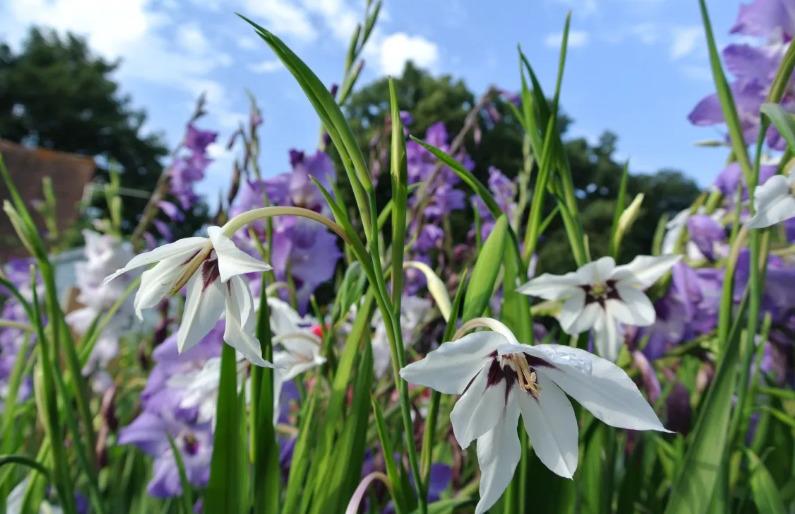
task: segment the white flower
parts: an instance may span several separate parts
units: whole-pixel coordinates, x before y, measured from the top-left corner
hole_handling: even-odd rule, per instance
[[[442,393],[462,395],[451,412],[451,422],[456,439],[462,448],[467,448],[473,440],[477,440],[477,456],[481,472],[479,501],[475,514],[484,513],[497,501],[510,482],[520,458],[520,444],[516,429],[520,414],[537,457],[554,473],[571,479],[578,464],[578,424],[567,393],[604,423],[620,428],[665,431],[655,413],[626,373],[611,362],[579,349],[553,344],[531,346],[519,344],[508,328],[495,320],[482,320],[499,332],[476,332],[443,344],[420,361],[410,364],[400,371],[404,380],[432,388]]]
[[[225,311],[225,325],[224,340],[256,365],[271,366],[261,355],[260,344],[254,336],[254,304],[250,290],[241,275],[270,270],[270,266],[239,250],[229,238],[224,235],[220,227],[212,226],[207,229],[209,238],[197,237],[185,238],[133,257],[125,266],[106,278],[106,282],[133,269],[154,263],[158,263],[142,274],[141,284],[134,300],[135,313],[141,318],[141,309],[154,307],[167,295],[174,294],[187,284],[188,290],[182,321],[179,328],[177,344],[180,352],[197,344],[210,330]]]
[[[791,218],[795,217],[795,173],[788,176],[776,175],[771,177],[763,184],[756,187],[754,194],[756,213],[748,222],[748,227],[754,229],[766,228]]]
[[[414,340],[417,334],[417,330],[426,320],[432,312],[432,305],[430,300],[414,296],[403,296],[401,303],[401,315],[400,323],[404,346],[409,346]],[[375,375],[379,378],[384,376],[389,368],[391,361],[391,352],[385,326],[379,310],[373,316],[372,324],[375,328],[372,338],[372,345]]]
[[[658,257],[639,256],[627,265],[616,266],[612,257],[604,257],[581,267],[575,272],[559,275],[543,274],[517,289],[519,292],[549,300],[563,301],[562,309],[557,317],[563,330],[569,334],[576,334],[593,329],[596,348],[599,355],[615,362],[624,337],[619,323],[638,326],[647,326],[654,323],[656,316],[653,305],[643,291],[657,281],[679,260],[679,256],[666,255]]]
[[[275,298],[268,298],[268,304],[270,311],[270,319],[273,345],[275,349],[273,356],[274,364],[280,383],[289,380],[314,367],[324,364],[327,360],[321,354],[322,341],[315,329],[320,327],[315,320],[310,317],[302,317],[287,303]]]

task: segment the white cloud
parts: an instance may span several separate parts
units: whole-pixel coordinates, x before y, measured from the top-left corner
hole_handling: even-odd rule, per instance
[[[187,52],[193,54],[204,54],[211,48],[206,37],[198,25],[193,23],[178,26],[176,33],[176,40],[178,45]]]
[[[244,14],[263,24],[268,28],[272,29],[280,35],[290,36],[305,42],[313,41],[318,35],[318,31],[311,21],[308,11],[290,0],[244,0]]]
[[[642,43],[648,45],[656,43],[660,38],[660,28],[656,24],[649,22],[645,23],[640,23],[634,26],[630,29],[630,33],[638,39]]]
[[[411,61],[419,67],[433,70],[437,65],[439,57],[439,49],[435,43],[419,35],[410,35],[403,32],[397,32],[386,36],[375,33],[369,45],[368,54],[374,55],[378,68],[382,73],[392,75],[399,75],[404,69],[406,62]]]
[[[272,60],[265,60],[257,63],[253,63],[248,65],[248,69],[252,72],[256,74],[266,74],[274,72],[280,70],[283,66],[280,61],[274,59]]]
[[[575,30],[570,30],[568,37],[568,48],[578,48],[586,46],[588,43],[590,38],[588,32]],[[547,34],[544,39],[544,45],[550,48],[556,49],[560,47],[563,35],[561,32]]]
[[[105,57],[114,57],[144,36],[154,27],[160,24],[163,20],[161,16],[147,9],[148,0],[126,0],[122,2],[111,2],[100,0],[16,0],[2,2],[0,9],[0,17],[4,22],[3,36],[12,41],[19,41],[25,34],[30,25],[41,25],[51,27],[61,31],[69,30],[87,37],[90,47]]]
[[[672,59],[677,60],[692,54],[698,47],[702,38],[702,26],[674,27],[672,34],[672,39],[670,51],[670,55]]]

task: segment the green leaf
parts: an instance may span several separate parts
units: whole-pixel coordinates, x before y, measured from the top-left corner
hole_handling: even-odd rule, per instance
[[[237,390],[237,367],[235,350],[229,344],[223,344],[216,413],[216,423],[210,469],[210,477],[205,495],[204,508],[206,512],[233,514],[242,514],[248,510],[244,503],[243,483],[246,478],[244,473],[245,463],[245,440],[241,398]]]
[[[691,437],[691,443],[682,466],[673,484],[665,514],[702,514],[707,511],[719,474],[719,468],[723,461],[728,437],[728,431],[735,386],[737,381],[737,368],[740,358],[739,349],[743,316],[747,308],[748,303],[746,295],[740,307],[722,354],[722,358],[710,388],[700,407],[700,413]]]
[[[350,128],[345,119],[340,108],[326,87],[307,65],[275,35],[246,17],[238,15],[245,21],[251,25],[257,33],[270,47],[294,77],[313,106],[339,154],[352,189],[364,225],[367,230],[368,239],[375,237],[373,231],[375,220],[375,205],[371,204],[368,192],[372,191],[372,182],[369,176],[363,155]]]
[[[782,136],[787,142],[791,150],[795,151],[795,116],[784,110],[781,105],[772,103],[764,103],[761,107],[761,112],[768,117]]]
[[[398,468],[395,462],[393,448],[380,405],[374,396],[371,401],[375,420],[376,431],[382,448],[382,455],[384,459],[385,467],[390,484],[396,513],[400,514],[404,512],[408,497],[403,487],[403,482],[398,472]]]
[[[770,473],[764,464],[752,450],[746,450],[746,455],[749,461],[750,483],[754,502],[760,514],[786,514],[786,509],[778,488]]]
[[[405,142],[397,99],[397,94],[393,80],[389,78],[390,108],[390,113],[392,124],[390,164],[392,189],[392,257],[391,261],[392,269],[392,301],[396,315],[400,317],[400,308],[403,292],[403,272],[404,246],[406,227],[407,183],[407,167]]]
[[[280,452],[274,428],[274,396],[279,392],[275,390],[274,379],[274,370],[269,368],[254,367],[251,372],[252,410],[251,417],[252,425],[251,430],[253,461],[253,469],[251,486],[254,496],[254,514],[277,514],[279,507],[280,485],[281,471],[279,461]],[[261,347],[262,358],[272,362],[272,343],[270,325],[270,311],[267,301],[267,295],[261,294],[257,316],[256,334]],[[261,279],[261,291],[265,291],[267,275],[263,273]]]
[[[499,216],[474,265],[465,297],[463,315],[465,321],[482,315],[486,310],[493,295],[495,285],[504,256],[508,226],[506,216]]]

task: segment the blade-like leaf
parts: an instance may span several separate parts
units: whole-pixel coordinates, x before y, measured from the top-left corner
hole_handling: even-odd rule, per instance
[[[244,426],[242,416],[242,404],[237,389],[237,368],[235,351],[232,346],[224,343],[222,352],[216,414],[216,422],[210,470],[210,476],[204,500],[204,508],[206,512],[221,512],[231,514],[242,514],[248,511],[244,506],[243,490],[245,459],[245,445]]]
[[[760,514],[786,514],[786,509],[778,488],[770,473],[763,462],[751,451],[747,449],[746,454],[749,461],[750,481],[754,502]]]
[[[482,315],[486,310],[492,297],[495,285],[503,260],[506,244],[508,226],[506,216],[500,216],[497,220],[491,233],[484,244],[482,249],[473,268],[469,284],[467,288],[464,304],[463,319],[468,320]]]
[[[739,349],[743,323],[743,316],[748,304],[746,296],[742,303],[722,354],[722,359],[706,397],[700,407],[701,412],[693,432],[690,447],[672,487],[669,501],[664,514],[702,514],[707,511],[719,472],[719,467],[723,461],[728,435],[728,429],[737,376],[736,369],[740,358]]]
[[[784,109],[781,105],[772,103],[764,103],[761,108],[761,112],[768,117],[781,135],[787,142],[791,150],[795,151],[795,117]]]

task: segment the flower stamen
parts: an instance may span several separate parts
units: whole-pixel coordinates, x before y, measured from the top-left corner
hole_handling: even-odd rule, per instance
[[[522,389],[530,393],[536,400],[540,391],[540,388],[538,384],[537,374],[534,368],[529,365],[524,355],[516,354],[511,354],[507,358],[517,372],[517,379]]]
[[[204,247],[191,259],[186,263],[181,274],[178,277],[168,295],[175,295],[183,288],[209,256],[213,249],[212,243],[209,243]]]

